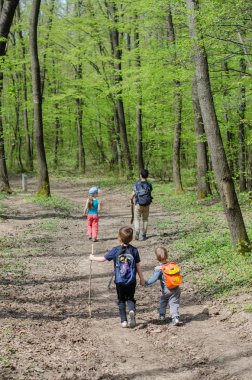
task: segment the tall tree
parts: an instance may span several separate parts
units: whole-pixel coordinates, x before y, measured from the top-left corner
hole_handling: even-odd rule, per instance
[[[194,78],[193,83],[193,88],[192,95],[194,114],[194,123],[196,136],[197,152],[197,199],[203,199],[211,194],[211,190],[208,179],[207,180],[208,165],[207,148],[207,144],[205,140],[205,132],[200,107],[198,95],[197,91],[197,87],[196,78]]]
[[[209,73],[207,56],[200,29],[200,17],[198,0],[185,0],[187,5],[190,36],[193,43],[194,54],[194,58],[196,69],[196,77],[199,100],[201,110],[209,147],[214,171],[216,176],[221,197],[232,239],[234,245],[241,243],[249,244],[249,241],[237,196],[227,160],[221,136],[212,95]]]
[[[136,54],[135,59],[136,61],[137,79],[136,83],[137,87],[137,97],[138,97],[136,105],[136,119],[137,141],[137,157],[138,169],[140,173],[142,169],[144,169],[143,146],[142,140],[143,138],[142,112],[142,96],[140,76],[141,64],[141,58],[139,48],[140,50],[139,38],[138,21],[138,17],[136,14],[135,19],[136,23],[134,35],[134,44]],[[128,48],[130,45],[130,43],[127,38]]]
[[[30,48],[31,62],[32,84],[33,95],[34,115],[35,135],[36,147],[37,159],[38,181],[38,195],[50,196],[50,187],[48,171],[45,151],[44,142],[43,126],[42,107],[41,81],[40,74],[40,69],[38,53],[37,38],[37,31],[41,0],[33,0],[30,14],[30,18],[29,22],[30,26]]]
[[[246,157],[245,134],[245,124],[246,102],[246,89],[244,83],[241,84],[240,95],[240,102],[238,111],[239,123],[238,137],[239,147],[239,188],[241,192],[245,191],[246,189]],[[245,58],[241,58],[240,61],[240,71],[241,69],[240,77],[241,75],[241,80],[243,80],[245,74],[246,68]]]
[[[115,85],[117,89],[115,92],[115,100],[117,112],[118,123],[120,127],[120,131],[121,135],[123,148],[124,152],[124,157],[126,161],[130,175],[132,174],[133,167],[130,152],[129,144],[127,134],[126,120],[125,117],[124,104],[122,96],[122,84],[123,80],[122,73],[122,50],[120,42],[120,34],[118,30],[118,10],[116,5],[114,1],[111,1],[107,6],[108,13],[112,21],[112,26],[110,32],[110,37],[112,52],[114,59],[114,79]]]
[[[7,169],[6,162],[4,140],[4,133],[2,113],[2,102],[3,80],[3,68],[2,70],[3,59],[6,54],[6,47],[8,35],[11,27],[15,11],[17,6],[19,2],[18,0],[4,0],[4,2],[1,2],[0,27],[0,57],[1,61],[0,72],[0,172],[1,170],[0,179],[0,191],[10,192],[11,191],[9,182]]]
[[[77,59],[78,63],[75,66],[75,77],[77,85],[77,92],[78,94],[75,99],[76,109],[76,115],[77,137],[77,168],[81,170],[82,173],[85,173],[86,165],[85,157],[85,153],[83,139],[83,99],[81,93],[80,83],[82,79],[82,70],[83,72],[82,66],[81,59],[79,54],[77,54]],[[75,14],[78,19],[80,19],[83,13],[83,7],[84,5],[82,0],[78,0],[75,5]],[[78,40],[81,40],[80,36]]]
[[[176,73],[177,78],[173,79],[174,89],[174,116],[175,120],[174,127],[173,155],[173,177],[175,192],[175,194],[179,194],[183,193],[183,190],[181,176],[181,160],[180,156],[181,148],[181,139],[182,117],[182,99],[181,84],[178,78],[178,74]],[[176,69],[177,63],[176,40],[171,8],[169,7],[168,11],[167,20],[168,37],[174,51],[172,57],[173,63]]]
[[[23,100],[23,120],[25,132],[26,150],[26,165],[29,171],[33,171],[33,156],[31,136],[30,134],[29,125],[28,115],[27,102],[28,98],[27,93],[27,75],[26,54],[26,48],[22,30],[20,26],[19,25],[18,32],[18,33],[21,45],[22,57],[23,62],[22,63],[22,72],[21,74],[22,78]],[[21,20],[21,16],[20,5],[18,5],[17,12],[19,22]]]

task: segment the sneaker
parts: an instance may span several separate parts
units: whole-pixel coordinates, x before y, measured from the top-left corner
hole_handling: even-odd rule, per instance
[[[139,232],[137,233],[136,231],[135,236],[135,240],[139,240]]]
[[[179,318],[178,316],[173,318],[172,319],[172,325],[174,326],[178,326],[182,324],[182,323]]]
[[[164,321],[165,319],[165,315],[160,315],[160,319],[159,317],[160,321]]]
[[[128,325],[130,328],[134,328],[136,325],[135,316],[135,312],[132,310],[130,310],[129,313],[129,320]]]
[[[92,241],[95,242],[99,241],[98,240],[94,238]]]
[[[89,236],[88,239],[91,240],[92,240],[92,236]]]
[[[122,323],[121,321],[121,327],[123,328],[127,328],[128,326],[128,325],[127,321],[123,321]]]

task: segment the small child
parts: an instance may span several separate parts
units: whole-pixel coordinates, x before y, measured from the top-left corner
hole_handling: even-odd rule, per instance
[[[156,257],[160,264],[159,266],[155,267],[154,273],[152,277],[145,282],[145,286],[150,286],[159,279],[160,281],[161,288],[160,309],[159,313],[160,315],[160,320],[164,321],[165,319],[166,309],[169,302],[171,318],[172,316],[172,324],[175,326],[181,325],[179,314],[180,297],[181,291],[179,286],[174,288],[170,289],[165,285],[165,281],[163,272],[161,267],[168,263],[168,253],[165,247],[159,247],[155,249],[155,253]]]
[[[90,254],[90,260],[100,262],[110,261],[113,260],[114,264],[115,282],[116,286],[118,301],[119,312],[121,321],[121,327],[135,327],[136,323],[135,318],[136,308],[135,306],[136,302],[134,298],[136,283],[136,274],[137,272],[140,279],[140,283],[143,287],[145,283],[143,276],[140,263],[140,259],[138,249],[129,244],[133,238],[133,229],[130,227],[123,227],[119,229],[118,238],[120,245],[113,248],[102,257],[98,257]],[[127,321],[126,310],[126,302],[127,302],[129,314],[128,315],[129,321]]]
[[[93,242],[97,242],[98,230],[99,213],[101,208],[101,202],[97,199],[99,190],[97,187],[91,187],[89,191],[89,197],[86,202],[83,213],[85,217],[86,214],[87,216],[87,233],[89,240],[93,240]]]

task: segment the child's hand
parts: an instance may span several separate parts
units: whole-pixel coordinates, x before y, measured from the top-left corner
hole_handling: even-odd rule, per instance
[[[157,266],[153,269],[156,270],[161,270],[162,266]]]
[[[93,261],[95,257],[92,253],[91,255],[90,253],[89,260]]]

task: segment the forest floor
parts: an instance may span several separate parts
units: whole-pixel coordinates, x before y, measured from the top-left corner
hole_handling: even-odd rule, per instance
[[[158,282],[148,289],[137,286],[136,294],[137,304],[137,326],[133,329],[121,329],[119,321],[114,284],[108,291],[108,285],[112,272],[112,263],[92,263],[92,318],[89,317],[88,295],[91,245],[86,236],[86,222],[82,215],[84,198],[90,183],[53,180],[51,184],[52,193],[71,201],[74,206],[70,214],[44,207],[33,203],[20,192],[2,201],[5,207],[1,211],[0,228],[1,246],[0,263],[6,266],[0,280],[0,325],[0,380],[27,380],[144,379],[195,380],[199,379],[222,380],[252,380],[252,344],[252,322],[251,313],[246,315],[241,311],[230,311],[226,304],[242,304],[244,300],[251,299],[251,293],[241,294],[234,299],[222,300],[205,300],[193,290],[193,285],[186,281],[182,287],[181,309],[182,327],[172,327],[168,316],[165,323],[158,320],[159,286]],[[129,194],[120,186],[107,189],[102,194],[104,207],[100,221],[99,240],[94,246],[95,254],[100,255],[117,244],[117,234],[119,227],[130,224]],[[171,239],[176,239],[176,234],[160,234],[156,222],[177,217],[153,203],[151,209],[148,241],[132,243],[139,248],[145,279],[151,275],[155,264],[153,251],[156,246],[162,244],[168,246]],[[36,187],[34,180],[29,180],[28,191],[34,194]],[[19,184],[12,181],[13,187],[17,189]]]

